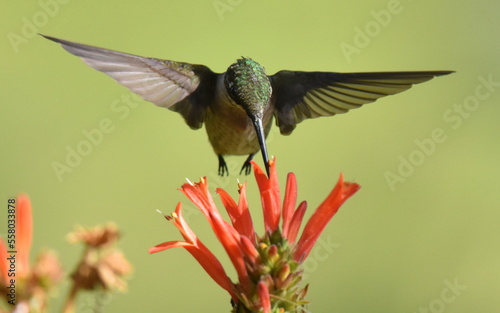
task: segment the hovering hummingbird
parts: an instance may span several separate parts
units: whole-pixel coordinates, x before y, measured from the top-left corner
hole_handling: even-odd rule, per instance
[[[223,155],[248,155],[240,171],[248,175],[251,170],[250,162],[255,154],[260,150],[269,176],[268,156],[265,139],[270,131],[273,116],[282,135],[290,135],[297,124],[306,119],[339,114],[344,113],[385,96],[396,94],[408,89],[413,85],[430,80],[434,77],[454,73],[452,71],[380,72],[354,73],[319,72],[310,72],[282,70],[268,77],[263,66],[249,58],[243,57],[228,67],[226,73],[215,73],[207,66],[139,56],[72,42],[48,36],[41,36],[61,44],[64,49],[73,54],[80,57],[90,66],[112,77],[118,82],[146,100],[160,106],[180,113],[192,129],[200,129],[205,122],[208,138],[219,161],[218,174],[222,176],[230,174]]]

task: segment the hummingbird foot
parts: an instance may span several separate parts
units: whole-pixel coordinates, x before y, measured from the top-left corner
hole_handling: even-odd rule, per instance
[[[218,157],[219,162],[218,173],[219,176],[225,176],[225,175],[229,176],[229,171],[226,163],[222,155],[219,154]]]
[[[245,174],[245,175],[249,175],[251,172],[252,166],[250,162],[255,154],[255,153],[251,154],[250,154],[244,163],[240,171],[240,176],[244,170]]]

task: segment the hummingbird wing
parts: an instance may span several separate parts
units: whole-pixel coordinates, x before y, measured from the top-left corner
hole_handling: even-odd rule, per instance
[[[391,72],[353,73],[313,72],[285,71],[278,72],[270,77],[273,90],[273,101],[275,108],[276,122],[282,134],[287,135],[292,132],[297,124],[306,119],[345,113],[352,109],[359,108],[364,104],[372,102],[382,97],[399,93],[410,88],[412,85],[427,81],[434,77],[452,73],[452,71]]]
[[[218,74],[214,73],[206,66],[138,56],[68,41],[48,36],[42,35],[43,37],[61,44],[64,49],[73,54],[80,57],[90,66],[114,78],[117,82],[139,95],[144,99],[157,105],[180,113],[191,128],[197,129],[202,126],[206,109],[212,101],[208,96],[213,95]]]

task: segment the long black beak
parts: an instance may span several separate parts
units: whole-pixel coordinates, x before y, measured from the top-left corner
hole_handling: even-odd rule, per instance
[[[259,143],[262,155],[268,177],[270,176],[269,161],[266,144],[263,125],[262,124],[262,119],[260,118],[252,118],[253,122]]]

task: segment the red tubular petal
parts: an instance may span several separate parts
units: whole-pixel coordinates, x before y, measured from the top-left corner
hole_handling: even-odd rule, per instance
[[[297,185],[296,178],[294,173],[288,173],[285,193],[282,210],[282,219],[283,217],[282,226],[282,232],[285,238],[287,238],[286,234],[288,233],[289,226],[292,218],[293,212],[296,206],[297,198]]]
[[[182,241],[170,241],[158,245],[148,250],[148,252],[152,254],[172,248],[181,247],[185,248],[198,262],[214,281],[229,293],[235,301],[237,298],[232,283],[225,272],[221,264],[218,260],[204,245],[198,246]]]
[[[259,297],[263,312],[266,313],[270,313],[271,311],[271,302],[268,288],[266,284],[262,281],[259,281],[257,285],[257,292]]]
[[[209,207],[218,212],[218,211],[212,196],[208,189],[208,181],[206,177],[203,177],[198,184],[196,184],[200,189],[205,197],[206,197]]]
[[[304,201],[299,204],[299,206],[294,213],[294,214],[291,220],[289,230],[288,228],[288,233],[284,233],[284,237],[287,238],[287,239],[289,243],[293,243],[296,241],[297,235],[300,229],[301,224],[305,213],[307,209],[307,203],[308,202]]]
[[[242,252],[239,245],[240,244],[239,235],[234,229],[231,229],[230,225],[223,220],[220,216],[212,216],[212,226],[215,233],[218,239],[223,246],[237,272],[240,283],[244,286],[250,286],[250,279],[247,273]]]
[[[187,242],[179,241],[172,241],[166,242],[149,249],[149,253],[155,253],[172,248],[179,247],[183,247],[192,254],[199,263],[212,278],[222,287],[230,293],[235,301],[237,298],[233,290],[233,286],[230,280],[227,276],[220,262],[215,256],[199,239],[184,220],[182,212],[182,206],[179,202],[173,215],[172,213],[173,219],[169,219],[179,230],[186,241]]]
[[[228,214],[232,221],[236,219],[239,214],[238,209],[238,207],[236,203],[233,199],[224,189],[220,188],[216,188],[216,192],[220,197],[222,202],[225,207]]]
[[[188,245],[195,247],[200,251],[201,251],[203,259],[198,259],[197,259],[204,269],[213,277],[214,275],[210,273],[207,269],[214,268],[214,270],[224,272],[224,275],[227,276],[224,271],[219,261],[203,243],[199,239],[191,229],[184,219],[182,213],[182,206],[180,202],[176,208],[176,217],[172,220],[171,220],[181,233],[186,241],[186,245],[182,245],[191,253],[195,253],[191,250],[190,251]],[[150,253],[153,253],[168,249],[173,247],[172,243],[179,245],[179,243],[173,242],[167,242],[151,249],[156,249],[152,252],[150,248]],[[204,263],[203,258],[207,260]]]
[[[161,244],[157,245],[153,247],[148,250],[148,253],[152,254],[156,253],[169,249],[177,247],[183,247],[187,245],[191,245],[192,247],[192,244],[182,241],[169,241]]]
[[[176,207],[175,214],[176,215],[172,214],[173,218],[168,220],[173,223],[180,232],[183,237],[188,243],[195,244],[197,239],[197,237],[186,222],[183,217],[182,208],[182,204],[179,202]]]
[[[221,217],[220,213],[215,205],[212,197],[208,190],[208,187],[206,178],[202,178],[200,183],[190,184],[184,184],[181,190],[202,212],[205,216],[211,225],[213,230],[217,234],[214,227],[214,221],[218,221],[223,222],[223,218]]]
[[[275,159],[269,162],[270,168],[270,175],[269,179],[262,170],[256,163],[252,161],[255,177],[260,191],[264,218],[265,228],[267,232],[273,232],[279,227],[279,223],[281,207],[280,200],[280,193],[276,170],[275,163]]]
[[[234,237],[236,230],[223,220],[215,205],[209,192],[206,178],[202,178],[200,183],[190,184],[184,184],[181,190],[204,214],[210,223],[213,230],[219,241],[223,246],[226,251],[236,270],[241,283],[245,284],[250,282],[245,266],[242,253],[239,247],[239,240]]]
[[[294,258],[296,261],[303,262],[307,257],[321,233],[331,219],[336,213],[342,204],[360,188],[359,184],[346,182],[344,183],[342,174],[341,174],[336,186],[323,202],[316,210],[308,221],[298,242],[296,250],[294,254]]]
[[[9,265],[7,259],[8,258],[7,251],[6,247],[3,241],[0,238],[0,281],[4,286],[8,286],[8,280],[9,282],[8,273]]]
[[[32,219],[32,209],[29,197],[22,194],[17,197],[16,206],[16,228],[17,250],[18,263],[17,268],[17,275],[24,277],[28,275],[30,267],[29,264],[29,258],[32,241],[33,222]]]
[[[238,205],[226,191],[218,187],[215,191],[219,194],[223,204],[231,220],[232,224],[235,229],[240,235],[245,236],[249,238],[253,238],[254,233],[252,220],[249,212],[248,205],[245,198],[244,202],[242,204],[240,193],[240,201]],[[244,185],[240,191],[240,192],[244,194]]]
[[[213,280],[229,293],[235,302],[238,298],[235,292],[234,285],[226,274],[222,266],[211,252],[208,256],[202,251],[193,246],[185,246],[186,250],[190,252],[205,270],[209,274]],[[212,257],[217,261],[215,264],[212,260]]]
[[[246,237],[242,236],[240,239],[241,247],[244,254],[247,257],[252,261],[252,265],[256,263],[256,261],[259,256],[259,254],[253,243]]]
[[[255,237],[256,237],[250,212],[247,200],[246,193],[246,182],[241,187],[239,191],[240,195],[238,204],[239,212],[242,212],[240,217],[242,221],[243,227],[241,234],[246,237],[250,239],[251,241],[255,243]]]
[[[207,198],[207,197],[200,188],[200,186],[204,180],[202,177],[202,182],[196,183],[192,185],[188,183],[183,184],[181,190],[190,200],[193,204],[201,210],[204,215],[208,218],[211,207],[210,201]]]

